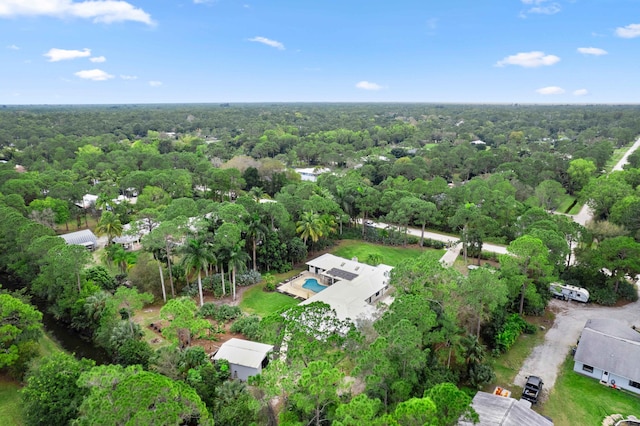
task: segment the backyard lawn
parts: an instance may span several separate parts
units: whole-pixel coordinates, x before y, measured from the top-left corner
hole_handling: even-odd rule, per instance
[[[292,297],[276,292],[265,292],[264,289],[265,283],[263,282],[252,287],[246,290],[243,294],[242,300],[239,305],[244,312],[251,314],[255,314],[261,317],[267,316],[281,309],[297,305],[300,301]]]

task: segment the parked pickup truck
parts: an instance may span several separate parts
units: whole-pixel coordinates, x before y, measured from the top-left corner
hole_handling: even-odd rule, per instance
[[[532,403],[532,404],[536,404],[541,393],[542,392],[543,382],[541,378],[537,376],[528,376],[527,381],[523,389],[522,398]]]

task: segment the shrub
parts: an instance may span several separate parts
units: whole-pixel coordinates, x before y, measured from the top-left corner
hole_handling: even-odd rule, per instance
[[[496,348],[501,352],[505,352],[513,345],[520,334],[527,329],[527,322],[518,314],[513,314],[509,316],[501,329],[495,337]],[[535,332],[535,325],[532,330]]]
[[[250,270],[242,274],[238,274],[236,277],[236,286],[248,286],[253,285],[261,281],[262,277],[260,273],[256,271]]]
[[[215,315],[218,309],[216,304],[209,302],[203,304],[200,308],[200,310],[199,315],[202,317],[207,318],[205,317],[213,318]]]
[[[263,278],[265,282],[265,288],[264,286],[265,291],[269,291],[270,292],[275,291],[276,287],[276,280],[275,278],[272,274],[268,273],[263,276]]]
[[[258,340],[260,336],[260,318],[254,314],[250,316],[243,316],[239,318],[234,322],[230,328],[231,333],[240,333],[249,339],[254,340]]]
[[[225,322],[237,318],[242,315],[241,309],[237,306],[225,305],[220,305],[214,318],[216,321],[220,321]]]
[[[590,290],[590,301],[601,305],[608,306],[612,306],[616,304],[618,296],[610,286],[606,286],[604,287],[600,287],[594,288]]]
[[[635,285],[626,281],[620,282],[618,294],[622,299],[634,302],[638,300],[638,293]]]

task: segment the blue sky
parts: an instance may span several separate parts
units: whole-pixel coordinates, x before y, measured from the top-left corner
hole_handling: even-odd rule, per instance
[[[357,0],[0,0],[0,104],[70,104],[224,102],[451,102],[486,103],[640,103],[640,0],[397,0],[393,1]]]

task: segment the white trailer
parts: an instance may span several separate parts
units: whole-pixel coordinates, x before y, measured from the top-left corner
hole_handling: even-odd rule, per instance
[[[589,291],[583,288],[578,287],[570,285],[566,285],[561,283],[551,283],[549,289],[554,297],[560,298],[564,300],[573,300],[586,303],[589,299]]]

